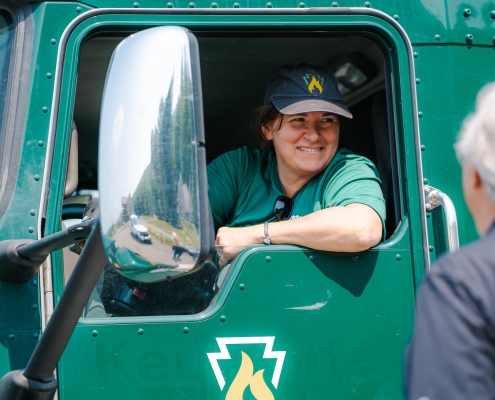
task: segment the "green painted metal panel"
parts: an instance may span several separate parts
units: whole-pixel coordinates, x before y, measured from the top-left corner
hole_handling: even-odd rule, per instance
[[[202,320],[183,318],[159,317],[151,322],[149,318],[117,319],[96,326],[86,321],[78,327],[60,365],[61,397],[65,399],[134,397],[143,399],[156,397],[194,399],[223,399],[240,366],[240,351],[247,352],[255,365],[254,371],[265,368],[265,380],[276,398],[295,399],[323,398],[327,399],[370,398],[396,399],[401,397],[400,383],[402,352],[411,328],[414,297],[411,270],[411,255],[408,249],[391,249],[367,252],[356,256],[341,256],[289,247],[276,246],[271,249],[265,247],[249,250],[240,257],[226,283],[223,307],[205,315]],[[271,380],[275,360],[262,358],[266,347],[260,344],[228,345],[232,359],[219,361],[226,383],[222,392],[206,353],[219,353],[216,338],[247,337],[275,336],[273,350],[286,352],[279,383],[276,390]],[[247,389],[244,398],[251,398]],[[78,373],[73,373],[76,364]]]
[[[377,9],[396,19],[404,28],[413,43],[466,43],[466,35],[473,35],[472,43],[476,45],[493,45],[495,21],[491,16],[491,11],[495,9],[493,3],[489,1],[472,1],[468,3],[461,0],[419,0],[401,1],[379,0],[368,1],[362,0],[341,0],[337,1],[323,0],[274,0],[270,1],[264,0],[172,0],[167,2],[162,0],[143,0],[139,1],[125,0],[91,0],[86,3],[95,8],[130,8],[134,7],[143,8],[238,8],[314,8],[321,7],[344,8],[359,7]],[[470,14],[466,17],[463,12],[466,8],[470,10]]]
[[[206,353],[219,352],[217,337],[260,337],[275,336],[274,350],[287,352],[287,360],[277,388],[265,378],[271,390],[282,398],[400,398],[402,350],[411,330],[416,270],[424,270],[419,194],[414,131],[415,117],[412,113],[413,102],[406,45],[394,27],[375,17],[299,15],[286,16],[116,15],[94,17],[78,26],[71,36],[66,53],[52,175],[63,177],[67,144],[67,128],[70,121],[79,48],[85,37],[94,31],[139,29],[164,24],[182,25],[194,30],[263,30],[276,28],[311,31],[324,29],[343,32],[367,30],[378,37],[388,50],[392,72],[392,91],[394,98],[403,212],[405,216],[400,228],[391,240],[377,249],[352,257],[304,250],[292,246],[250,249],[240,257],[225,287],[212,307],[203,314],[187,317],[119,318],[81,321],[59,366],[62,398],[127,397],[225,398],[228,387],[221,391]],[[57,231],[62,187],[60,181],[51,180],[47,231]],[[245,350],[255,362],[255,369],[275,367],[263,358],[264,346],[247,344]],[[229,385],[239,368],[240,354],[237,350],[230,366],[221,366]],[[57,292],[61,290],[61,261],[58,256],[52,258],[58,281]],[[75,365],[79,373],[74,374]]]
[[[35,30],[32,60],[35,65],[31,70],[30,83],[30,96],[24,137],[22,143],[21,158],[15,190],[9,207],[0,220],[0,240],[17,239],[35,239],[39,236],[38,228],[42,186],[45,173],[46,152],[54,81],[53,77],[57,57],[58,41],[68,23],[78,16],[73,4],[63,3],[56,4],[43,3],[32,5]],[[17,283],[0,282],[0,303],[1,307],[0,332],[3,336],[13,334],[16,338],[13,342],[0,340],[0,374],[2,375],[10,370],[12,366],[20,368],[25,366],[33,348],[33,339],[26,332],[40,333],[41,325],[38,277],[30,281]],[[18,350],[5,353],[6,346]],[[56,39],[55,45],[51,43],[51,39]],[[48,78],[47,73],[52,73],[52,78]]]
[[[459,237],[462,244],[475,239],[477,235],[473,222],[463,199],[461,181],[461,168],[452,150],[463,120],[467,114],[473,111],[477,93],[486,84],[495,80],[495,51],[483,47],[459,46],[421,46],[415,45],[414,49],[418,56],[415,60],[416,77],[421,80],[417,86],[418,100],[418,108],[422,115],[420,122],[421,142],[423,146],[422,156],[424,176],[429,184],[443,191],[452,198],[456,209],[459,226]],[[432,247],[432,260],[446,251],[445,232],[442,226],[444,220],[443,211],[434,209],[429,220],[429,240]]]

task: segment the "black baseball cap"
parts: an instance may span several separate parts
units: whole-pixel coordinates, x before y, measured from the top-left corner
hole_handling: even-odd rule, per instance
[[[270,79],[266,89],[264,103],[266,105],[272,102],[280,113],[290,115],[315,111],[321,111],[328,112],[342,116],[346,118],[352,118],[352,115],[344,103],[342,96],[338,88],[338,83],[335,77],[329,72],[323,68],[303,63],[298,65],[288,66],[281,67]]]

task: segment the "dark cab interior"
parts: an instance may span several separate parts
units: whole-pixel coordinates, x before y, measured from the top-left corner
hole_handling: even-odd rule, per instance
[[[207,163],[223,153],[244,146],[257,146],[255,136],[250,127],[253,110],[263,104],[265,85],[272,74],[281,66],[297,64],[304,62],[325,68],[335,75],[347,106],[354,116],[353,120],[341,130],[340,145],[368,158],[378,167],[382,181],[382,187],[387,204],[386,238],[390,238],[398,226],[401,216],[397,172],[396,149],[390,85],[391,76],[386,51],[376,39],[362,34],[309,33],[305,34],[284,33],[194,32],[198,39],[200,56],[207,157]],[[81,194],[89,193],[95,196],[97,188],[98,137],[101,101],[105,79],[112,52],[125,36],[118,34],[105,34],[88,39],[81,49],[73,117],[78,133],[78,184],[74,195],[64,202],[62,219],[77,218],[90,198]],[[191,314],[205,309],[211,300],[211,296],[206,296],[201,302],[186,310],[171,304],[169,310],[163,310],[164,299],[160,300],[163,309],[150,314]],[[138,315],[131,310],[128,315]],[[173,284],[167,291],[174,291]]]

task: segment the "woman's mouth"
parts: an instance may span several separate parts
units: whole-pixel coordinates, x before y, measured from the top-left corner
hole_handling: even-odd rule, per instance
[[[297,147],[297,149],[305,152],[309,152],[313,153],[318,152],[324,149],[323,148],[323,147],[312,148],[308,147]]]

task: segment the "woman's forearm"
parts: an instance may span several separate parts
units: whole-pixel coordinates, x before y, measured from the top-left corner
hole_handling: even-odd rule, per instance
[[[377,213],[370,207],[362,204],[351,204],[344,207],[334,207],[318,211],[294,220],[268,223],[268,233],[272,244],[294,244],[325,251],[354,252],[363,251],[377,244],[382,236],[382,225],[381,220]],[[254,245],[263,244],[264,234],[264,225],[260,224],[248,227],[240,228],[223,227],[218,230],[216,242],[222,252],[220,263],[222,267],[243,249]]]
[[[351,204],[345,207],[334,207],[318,211],[294,220],[284,221],[269,224],[268,231],[272,244],[295,244],[311,248],[328,251],[356,252],[365,250],[377,244],[382,236],[382,225],[381,220],[377,213],[370,207],[362,204]]]

